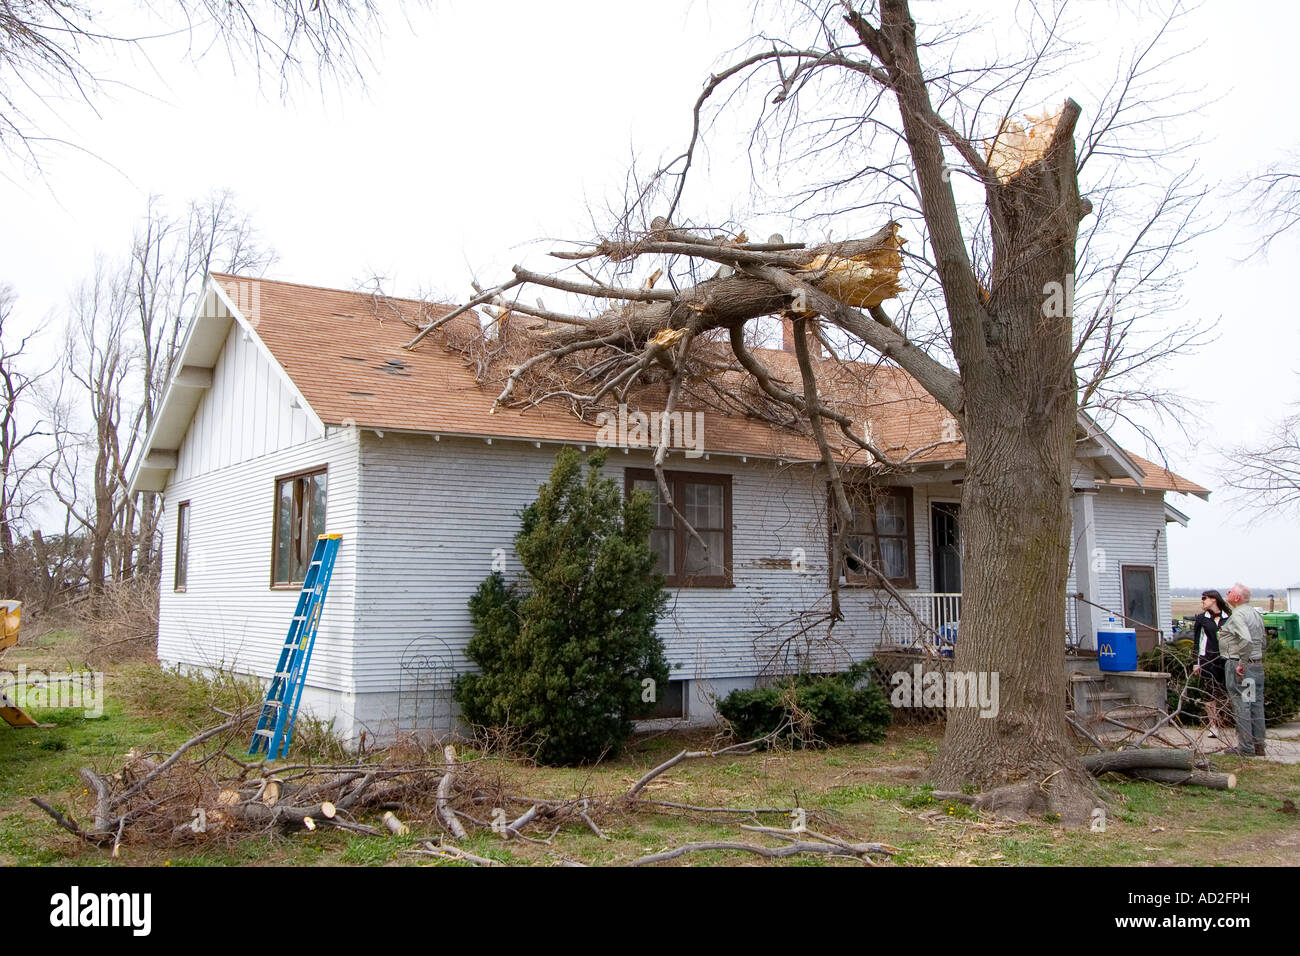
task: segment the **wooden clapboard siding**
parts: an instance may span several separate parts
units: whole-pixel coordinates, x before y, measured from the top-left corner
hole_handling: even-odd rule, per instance
[[[327,467],[326,530],[343,536],[311,664],[309,684],[333,690],[351,692],[358,490],[357,479],[358,442],[354,429],[336,430],[326,438],[301,408],[295,408],[281,371],[272,366],[235,324],[214,368],[212,387],[205,393],[180,451],[178,465],[164,493],[163,536],[158,652],[161,661],[203,667],[223,667],[267,677],[273,671],[299,592],[269,588],[276,476],[321,466]],[[176,502],[190,502],[189,563],[186,592],[174,592]]]
[[[358,632],[354,669],[357,693],[391,690],[398,681],[402,653],[412,641],[437,637],[451,647],[457,671],[470,667],[463,652],[471,633],[466,601],[492,568],[494,548],[505,550],[508,574],[521,571],[512,547],[520,511],[533,500],[554,461],[557,446],[495,440],[445,438],[365,432],[361,442],[356,594]],[[673,457],[673,470],[732,474],[733,588],[674,589],[660,629],[674,678],[717,678],[755,675],[797,625],[787,623],[826,597],[825,477],[807,466],[785,467],[733,458],[689,459]],[[843,600],[847,619],[835,627],[835,642],[812,641],[813,665],[833,667],[869,652],[881,636],[880,598],[865,590],[845,589]],[[919,589],[927,589],[931,578],[926,488],[915,489],[914,541]],[[648,455],[611,450],[605,470],[621,486],[625,467],[647,467]],[[807,574],[795,574],[790,563],[795,548],[805,549]]]
[[[1167,552],[1167,538],[1162,492],[1099,486],[1094,506],[1097,546],[1104,551],[1105,565],[1098,575],[1101,605],[1120,613],[1124,612],[1121,573],[1122,565],[1146,565],[1156,570],[1158,630],[1167,633],[1172,619]]]
[[[272,365],[239,324],[234,322],[213,370],[213,382],[197,409],[178,454],[177,466],[170,481],[177,482],[223,469],[322,437],[319,428],[304,409],[296,406],[284,372]]]

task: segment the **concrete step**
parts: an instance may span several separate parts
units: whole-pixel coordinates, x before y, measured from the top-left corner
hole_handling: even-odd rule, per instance
[[[1117,708],[1131,707],[1134,702],[1130,696],[1121,692],[1104,690],[1095,692],[1086,685],[1078,689],[1074,697],[1074,710],[1086,720],[1097,720],[1104,714]]]
[[[1149,708],[1131,705],[1107,708],[1101,718],[1109,717],[1134,727],[1147,730],[1159,723],[1163,715],[1153,711]]]

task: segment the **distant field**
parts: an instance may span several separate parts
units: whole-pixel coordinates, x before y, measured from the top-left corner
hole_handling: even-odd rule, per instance
[[[1175,619],[1181,618],[1186,615],[1194,615],[1200,612],[1201,608],[1200,598],[1172,597],[1171,602],[1172,613]],[[1277,595],[1274,605],[1274,611],[1287,611],[1285,594]],[[1264,612],[1269,611],[1269,600],[1267,596],[1262,599],[1252,600],[1251,604]]]

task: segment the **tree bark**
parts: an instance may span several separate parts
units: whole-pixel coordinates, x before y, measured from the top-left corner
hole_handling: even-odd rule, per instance
[[[932,774],[946,790],[972,783],[984,790],[1040,781],[1020,816],[1041,812],[1068,825],[1083,823],[1096,803],[1093,781],[1077,757],[1065,715],[1066,679],[1063,660],[1070,533],[1071,464],[1077,425],[1077,385],[1072,362],[1072,320],[1069,300],[1075,269],[1075,240],[1083,208],[1078,191],[1072,133],[1079,109],[1070,101],[1063,111],[1046,154],[1006,180],[986,185],[994,240],[991,283],[977,345],[956,343],[966,402],[961,415],[968,465],[962,498],[964,577],[962,636],[956,651],[955,670],[998,673],[999,715],[986,719],[977,708],[953,708],[949,713],[944,742]]]

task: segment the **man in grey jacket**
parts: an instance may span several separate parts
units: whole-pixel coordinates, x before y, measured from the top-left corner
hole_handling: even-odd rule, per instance
[[[1251,592],[1245,585],[1237,583],[1227,592],[1226,599],[1233,613],[1222,625],[1218,633],[1220,654],[1225,660],[1225,674],[1229,696],[1234,710],[1238,742],[1237,747],[1227,752],[1244,755],[1265,756],[1264,677],[1262,662],[1265,642],[1265,629],[1261,613],[1249,604]]]

